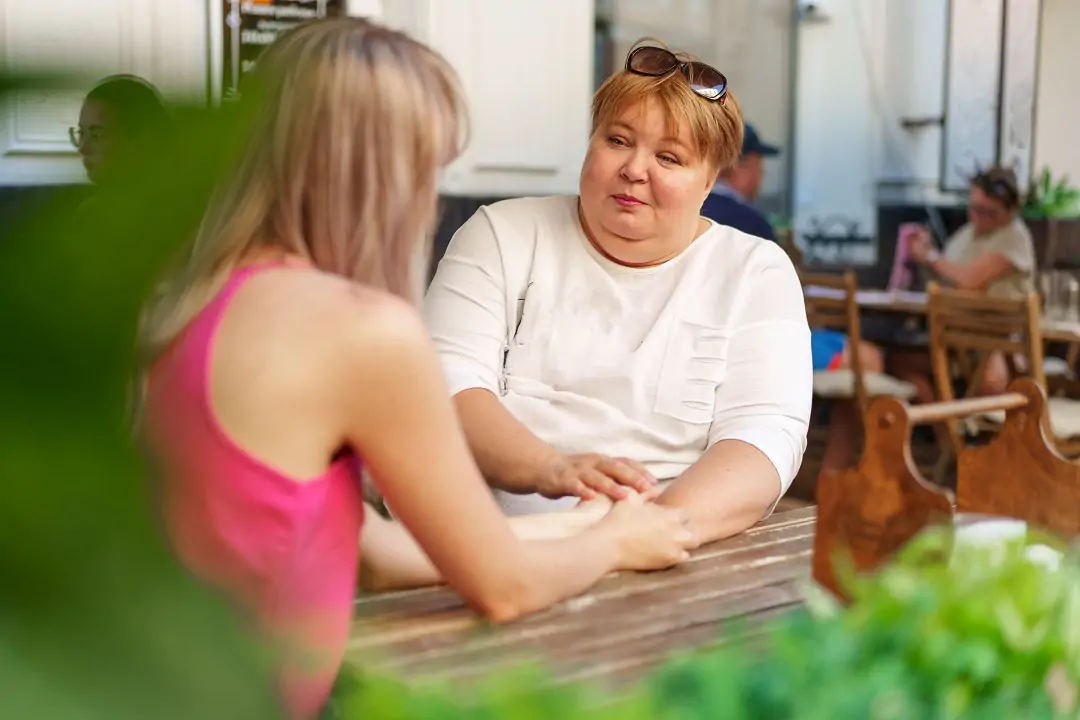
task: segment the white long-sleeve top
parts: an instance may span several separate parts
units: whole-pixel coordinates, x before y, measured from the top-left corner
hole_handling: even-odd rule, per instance
[[[628,268],[608,261],[591,246],[578,221],[576,196],[506,200],[482,208],[456,232],[425,298],[425,315],[453,394],[475,387],[490,390],[532,432],[562,453],[595,452],[639,460],[659,479],[675,478],[720,440],[737,439],[753,445],[768,457],[780,476],[777,498],[786,491],[799,468],[805,450],[812,395],[810,336],[800,282],[788,257],[776,244],[715,223],[678,257],[653,268]],[[510,515],[547,511],[573,505],[572,497],[556,501],[495,491],[501,505]]]

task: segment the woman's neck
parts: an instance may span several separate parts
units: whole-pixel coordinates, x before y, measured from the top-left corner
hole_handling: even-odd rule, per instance
[[[633,268],[645,268],[659,266],[677,257],[709,228],[709,221],[699,217],[694,226],[687,232],[677,233],[677,238],[651,238],[631,241],[609,233],[601,240],[585,218],[579,201],[577,210],[579,223],[586,238],[595,251],[608,261],[624,267]]]

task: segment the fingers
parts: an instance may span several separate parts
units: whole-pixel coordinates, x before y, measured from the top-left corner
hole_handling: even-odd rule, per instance
[[[594,500],[597,496],[596,492],[584,482],[580,477],[569,482],[563,489],[562,496],[577,496],[583,501],[587,501]]]
[[[615,500],[623,500],[628,497],[628,493],[625,487],[600,470],[590,468],[582,471],[579,477],[582,483],[596,492],[601,493]]]
[[[655,488],[656,480],[645,468],[641,463],[624,458],[603,458],[597,464],[597,469],[620,484],[631,487],[640,493],[644,494]]]
[[[655,485],[645,492],[640,494],[640,497],[646,502],[651,502],[657,499],[663,492],[665,488]]]

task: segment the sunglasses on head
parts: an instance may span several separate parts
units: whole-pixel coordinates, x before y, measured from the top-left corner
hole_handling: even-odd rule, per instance
[[[1010,207],[1018,202],[1018,192],[1012,182],[991,171],[979,173],[971,183],[989,195],[995,197],[1006,205]]]
[[[644,46],[635,49],[628,54],[626,62],[626,70],[636,74],[651,77],[662,77],[678,70],[684,75],[692,91],[699,96],[711,102],[719,102],[723,104],[727,91],[727,79],[722,73],[711,66],[697,61],[683,62],[672,52],[664,48],[652,46]]]

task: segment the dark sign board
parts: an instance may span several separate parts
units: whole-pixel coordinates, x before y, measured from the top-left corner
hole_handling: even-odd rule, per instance
[[[235,97],[241,78],[250,71],[262,50],[276,39],[278,35],[304,21],[321,17],[345,14],[345,0],[224,0],[224,17],[223,80],[222,89],[225,98]]]

